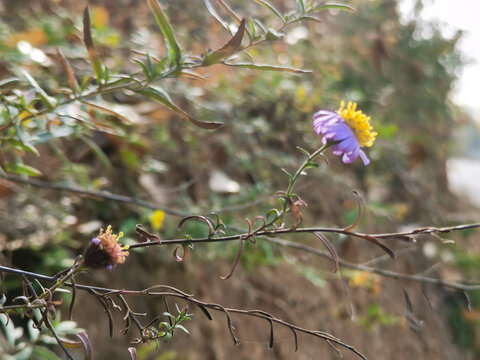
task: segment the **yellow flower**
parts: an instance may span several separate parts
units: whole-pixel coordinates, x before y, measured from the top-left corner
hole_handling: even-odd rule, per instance
[[[160,210],[157,210],[151,214],[149,218],[152,228],[154,231],[158,231],[162,226],[165,215],[164,211]]]
[[[370,117],[365,115],[360,110],[356,110],[357,104],[353,102],[349,101],[347,107],[345,107],[345,102],[341,100],[341,105],[337,112],[344,120],[354,133],[357,140],[360,146],[365,146],[369,147],[372,146],[375,139],[377,135],[377,132],[373,131],[372,132],[373,128],[370,124]]]

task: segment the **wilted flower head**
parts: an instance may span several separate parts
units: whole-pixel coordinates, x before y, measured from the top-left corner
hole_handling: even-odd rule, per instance
[[[364,146],[368,147],[372,146],[377,134],[370,124],[370,118],[355,108],[358,104],[349,102],[346,108],[343,100],[339,109],[336,113],[322,109],[313,115],[313,124],[315,132],[319,135],[323,135],[322,143],[326,145],[328,141],[336,142],[333,146],[333,155],[342,155],[342,161],[345,163],[351,163],[360,156],[366,166],[370,163],[366,155],[360,148]]]
[[[97,269],[106,268],[111,269],[118,264],[124,263],[126,258],[128,255],[128,245],[120,245],[117,240],[122,237],[123,233],[121,232],[117,235],[112,233],[111,226],[109,225],[106,230],[100,229],[98,236],[93,238],[86,250],[83,259],[84,265],[87,267]]]

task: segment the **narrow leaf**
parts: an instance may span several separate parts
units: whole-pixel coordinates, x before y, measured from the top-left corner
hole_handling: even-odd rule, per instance
[[[251,42],[255,40],[257,38],[256,31],[254,24],[251,18],[250,17],[248,21],[249,29],[247,29],[247,33]]]
[[[84,136],[80,136],[80,137],[90,148],[95,154],[102,162],[107,169],[112,169],[112,165],[108,157],[103,151],[93,140],[89,138]]]
[[[49,96],[39,85],[36,81],[29,73],[24,70],[22,72],[27,80],[34,89],[40,98],[41,100],[48,109],[52,109],[55,107],[56,103],[55,99]]]
[[[230,8],[228,4],[227,4],[222,0],[216,0],[216,1],[224,11],[230,15],[235,21],[238,24],[242,23],[241,22],[241,18]]]
[[[190,336],[190,335],[189,331],[182,325],[178,324],[175,327],[175,329],[179,329],[183,331],[189,336]]]
[[[411,236],[403,235],[398,235],[392,234],[394,235],[386,234],[385,235],[377,236],[377,238],[380,238],[386,240],[398,240],[410,243],[415,243],[416,241],[416,239]]]
[[[117,112],[111,109],[106,106],[104,106],[94,103],[87,101],[80,101],[83,103],[89,106],[102,112],[106,113],[115,117],[127,124],[131,124],[132,123],[129,119]]]
[[[76,79],[72,68],[70,64],[64,55],[59,48],[56,49],[57,55],[62,65],[67,76],[68,81],[70,88],[73,92],[75,94],[77,93],[79,89],[79,85]]]
[[[92,289],[89,289],[88,292],[93,295],[94,295],[96,299],[100,302],[103,307],[105,312],[107,315],[109,323],[109,334],[110,338],[113,338],[113,333],[114,323],[113,316],[109,308],[107,301],[100,296],[97,292]]]
[[[202,64],[206,66],[210,65],[215,64],[228,57],[235,53],[239,48],[241,44],[245,30],[245,19],[243,19],[236,33],[231,40],[226,43],[223,47],[207,55],[204,60]]]
[[[72,295],[69,307],[69,319],[72,320],[73,318],[73,312],[75,304],[76,296],[76,283],[74,279],[74,277],[71,278],[72,288]]]
[[[319,6],[315,7],[310,11],[312,12],[316,12],[331,9],[339,10],[343,11],[356,12],[356,10],[352,7],[348,5],[342,4],[326,4]]]
[[[88,6],[87,6],[84,11],[83,24],[84,42],[87,49],[88,55],[90,59],[92,67],[95,73],[98,84],[101,84],[102,76],[102,66],[97,52],[95,48],[91,32],[91,25],[90,14]]]
[[[294,336],[295,348],[295,352],[297,352],[299,347],[298,342],[298,336],[294,328],[290,327],[289,327],[292,332]]]
[[[305,13],[305,8],[304,1],[302,0],[297,0],[297,11],[302,14]]]
[[[278,66],[262,64],[244,63],[230,63],[224,62],[223,64],[228,66],[249,68],[257,70],[274,71],[288,72],[300,74],[309,74],[314,73],[310,70],[299,69],[295,68]]]
[[[226,29],[232,34],[232,32],[229,27],[227,23],[219,16],[215,9],[212,5],[210,1],[211,0],[204,0],[204,2],[206,6],[209,13]]]
[[[269,349],[273,349],[274,343],[274,332],[273,323],[272,319],[268,318],[267,320],[269,321],[270,328],[269,345]]]
[[[11,77],[7,78],[0,80],[0,88],[9,86],[20,81],[18,78],[14,77]]]
[[[364,239],[378,246],[383,250],[393,259],[395,259],[395,254],[391,249],[376,238],[369,235],[366,235],[361,237],[364,238]]]
[[[245,243],[245,240],[241,239],[240,242],[236,257],[235,258],[230,271],[226,276],[223,276],[219,277],[223,280],[226,280],[230,278],[233,274],[234,271],[240,260],[241,256],[242,255]]]
[[[280,12],[279,10],[278,10],[271,4],[267,1],[263,0],[254,0],[257,4],[261,5],[267,8],[274,14],[284,23],[284,17]]]
[[[348,227],[343,230],[347,231],[351,231],[355,229],[357,227],[361,220],[363,212],[363,201],[357,191],[353,191],[353,192],[357,199],[358,205],[358,213],[356,218],[354,222]]]
[[[173,103],[167,93],[160,89],[150,86],[145,88],[139,89],[131,89],[134,91],[158,101],[162,103],[170,109],[186,120],[190,122],[199,127],[206,129],[214,129],[218,128],[224,124],[216,122],[205,122],[198,120],[194,118],[189,115],[179,107]]]
[[[301,20],[310,20],[318,23],[322,23],[322,19],[321,21],[320,19],[313,16],[307,15],[303,15],[298,19]]]
[[[208,320],[212,320],[213,319],[211,315],[208,311],[203,305],[199,304],[197,304],[198,306],[202,311],[207,318]]]
[[[171,65],[175,66],[179,64],[181,59],[181,51],[179,46],[175,38],[173,31],[169,22],[163,10],[157,1],[158,0],[147,0],[148,3],[153,13],[165,40],[169,62]]]
[[[142,224],[136,224],[136,232],[140,234],[142,236],[148,239],[148,241],[155,241],[160,243],[161,242],[160,238],[156,235],[151,233],[144,229]]]
[[[81,332],[77,334],[77,336],[83,344],[84,349],[85,353],[85,360],[91,360],[92,358],[92,348],[91,343],[87,334],[83,332]]]
[[[150,80],[152,76],[152,75],[149,69],[141,60],[135,59],[134,61],[141,66],[143,72],[147,80]]]
[[[33,176],[37,176],[42,175],[40,171],[30,166],[23,164],[17,163],[19,164],[11,163],[6,163],[4,167],[7,172],[15,173],[21,175]]]
[[[18,150],[24,150],[34,154],[37,156],[40,156],[40,154],[36,148],[32,145],[28,143],[24,143],[19,139],[11,138],[4,141],[14,148]]]
[[[333,245],[326,236],[321,233],[317,232],[313,232],[315,236],[320,239],[329,252],[334,262],[334,268],[333,273],[337,273],[335,272],[338,271],[339,267],[339,258],[337,253]]]
[[[173,255],[174,257],[177,262],[181,262],[186,261],[189,257],[190,253],[190,249],[188,245],[178,245],[174,250]],[[181,256],[178,254],[178,250],[180,249],[181,246],[183,249],[183,256]]]
[[[306,150],[298,146],[295,148],[298,150],[307,157],[310,157],[310,153]]]

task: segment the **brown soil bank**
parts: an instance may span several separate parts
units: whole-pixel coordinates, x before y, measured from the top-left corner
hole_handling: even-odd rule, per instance
[[[369,359],[411,360],[416,359],[474,359],[473,354],[467,353],[456,344],[455,337],[447,321],[446,298],[460,295],[453,291],[433,286],[384,278],[377,282],[376,289],[348,286],[348,280],[343,280],[336,276],[327,281],[323,287],[316,286],[298,271],[298,267],[286,264],[259,267],[247,274],[239,267],[232,278],[226,281],[218,278],[228,272],[231,264],[218,260],[203,263],[193,260],[185,264],[177,264],[170,261],[158,266],[147,266],[133,263],[138,260],[131,257],[129,267],[118,268],[112,273],[100,272],[96,278],[98,285],[115,286],[117,281],[121,289],[128,282],[138,289],[161,283],[177,287],[204,301],[209,301],[233,308],[264,310],[281,319],[302,327],[327,332],[352,345]],[[155,346],[139,351],[140,359],[220,359],[341,359],[358,359],[352,352],[308,335],[298,334],[299,350],[295,352],[292,331],[275,325],[273,350],[268,349],[269,333],[269,322],[234,314],[233,323],[240,345],[234,346],[228,330],[225,315],[212,311],[213,320],[209,321],[196,306],[190,306],[190,312],[196,314],[185,325],[191,333],[190,337],[178,331],[168,345],[160,341],[158,350],[154,351]],[[95,359],[129,359],[127,339],[119,333],[122,328],[121,317],[117,318],[114,339],[108,340],[108,322],[96,300],[83,293],[77,303],[76,318],[80,325],[86,328],[93,343]],[[165,309],[162,301],[137,298],[130,303],[133,311],[161,314]],[[421,256],[410,256],[407,260],[395,259],[395,269],[415,271],[415,262],[423,261]],[[411,314],[406,317],[407,307],[403,288],[408,292],[411,303]],[[136,328],[129,331],[130,339],[137,337]],[[175,314],[174,305],[175,301],[170,301],[170,311]],[[319,268],[326,268],[324,262],[316,260]],[[371,310],[379,308],[380,314]],[[326,270],[324,276],[332,276]],[[181,308],[185,305],[181,302],[177,302]]]

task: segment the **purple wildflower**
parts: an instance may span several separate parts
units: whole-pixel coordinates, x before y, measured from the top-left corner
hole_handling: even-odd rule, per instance
[[[336,143],[332,146],[333,150],[333,154],[338,156],[342,155],[342,161],[347,164],[351,163],[360,156],[365,166],[371,162],[360,148],[363,146],[371,146],[373,143],[377,134],[370,125],[370,118],[365,115],[360,111],[356,111],[356,103],[349,102],[346,108],[342,100],[340,109],[336,112],[321,110],[314,114],[313,119],[313,125],[315,132],[319,135],[323,135],[322,142],[325,146],[329,141]]]

